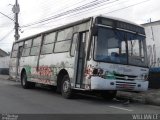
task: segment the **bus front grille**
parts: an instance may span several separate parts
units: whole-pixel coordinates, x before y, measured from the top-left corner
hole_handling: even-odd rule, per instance
[[[129,82],[116,81],[116,88],[122,90],[120,89],[125,90],[123,89],[128,90],[133,90],[135,88],[136,84],[137,83]]]
[[[114,74],[116,79],[121,80],[127,80],[131,81],[136,80],[134,79],[138,76],[128,75],[118,74]]]

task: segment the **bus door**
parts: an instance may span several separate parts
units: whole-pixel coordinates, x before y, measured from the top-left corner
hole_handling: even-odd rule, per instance
[[[16,67],[17,78],[19,76],[20,70],[19,72],[20,68],[20,60],[22,55],[23,47],[24,46],[19,46],[18,49],[17,64]]]
[[[75,77],[74,77],[76,81],[75,82],[75,87],[78,88],[82,88],[83,83],[84,69],[85,60],[86,54],[85,49],[86,51],[86,40],[88,35],[88,31],[83,32],[79,33],[78,38],[76,50],[75,55]]]

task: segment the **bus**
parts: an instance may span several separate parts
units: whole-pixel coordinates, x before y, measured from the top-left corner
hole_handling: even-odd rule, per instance
[[[144,28],[134,23],[119,19],[105,16],[99,15],[80,20],[76,22],[72,23],[28,37],[17,41],[13,43],[11,55],[9,68],[10,76],[15,79],[21,81],[22,87],[26,89],[34,87],[36,83],[47,85],[55,86],[64,98],[70,98],[74,96],[75,91],[99,92],[101,96],[107,99],[113,99],[116,95],[117,91],[128,91],[137,92],[146,91],[148,88],[148,84],[149,84],[147,79],[149,70],[148,68],[146,44]]]

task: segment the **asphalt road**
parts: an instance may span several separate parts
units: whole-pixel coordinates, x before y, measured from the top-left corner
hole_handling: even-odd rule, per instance
[[[109,102],[99,98],[95,97],[86,96],[80,95],[74,99],[64,99],[61,95],[57,93],[52,90],[43,89],[39,88],[31,89],[24,89],[21,87],[19,82],[17,82],[6,80],[0,80],[0,113],[6,113],[21,114],[25,113],[26,114],[117,114],[148,113],[160,113],[160,107],[156,106],[146,105],[138,103],[131,103],[127,105],[123,105],[123,101],[115,100]]]

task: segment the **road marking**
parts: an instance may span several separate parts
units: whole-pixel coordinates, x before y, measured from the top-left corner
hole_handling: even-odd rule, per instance
[[[133,110],[120,107],[113,106],[109,106],[109,107],[119,109],[127,111],[131,111],[129,112],[133,111]]]

